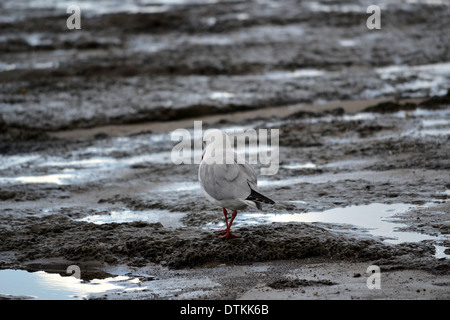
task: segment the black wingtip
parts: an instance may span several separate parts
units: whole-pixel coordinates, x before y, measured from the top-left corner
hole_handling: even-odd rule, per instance
[[[251,188],[251,193],[247,198],[246,200],[250,200],[255,202],[258,209],[262,210],[262,206],[261,203],[271,204],[275,204],[275,202],[274,201],[259,193],[252,189]]]

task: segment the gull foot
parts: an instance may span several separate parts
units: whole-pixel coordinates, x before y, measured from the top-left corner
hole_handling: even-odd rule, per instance
[[[222,239],[226,239],[237,238],[241,238],[241,236],[239,235],[235,235],[230,232],[227,232],[224,236],[220,236],[217,238]]]
[[[217,233],[227,232],[227,229],[220,229],[222,230],[216,230],[212,232]]]

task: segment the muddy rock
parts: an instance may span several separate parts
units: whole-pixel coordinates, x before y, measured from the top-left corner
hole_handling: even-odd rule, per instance
[[[48,216],[44,218],[29,218],[10,220],[7,228],[3,226],[1,251],[16,252],[16,260],[21,261],[49,258],[61,258],[74,261],[95,261],[108,263],[123,263],[140,266],[149,263],[159,263],[164,260],[170,268],[189,268],[220,263],[237,264],[276,260],[298,259],[312,257],[319,257],[333,259],[357,259],[370,260],[417,253],[423,256],[431,255],[433,246],[423,246],[419,251],[417,246],[389,246],[375,240],[342,237],[325,229],[305,224],[273,224],[264,226],[239,228],[235,231],[241,233],[244,238],[231,241],[218,239],[216,234],[189,227],[174,230],[165,228],[159,223],[150,224],[141,222],[124,223],[120,224],[116,223],[101,225],[83,222],[76,222],[60,216]],[[4,261],[2,266],[7,266],[12,262]]]
[[[268,284],[268,286],[274,289],[275,289],[298,288],[310,286],[325,285],[330,286],[336,284],[331,281],[327,280],[313,280],[297,279],[291,280],[285,279],[281,279],[275,281]]]

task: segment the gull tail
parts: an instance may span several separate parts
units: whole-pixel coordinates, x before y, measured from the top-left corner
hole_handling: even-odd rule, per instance
[[[253,201],[256,205],[256,207],[260,210],[262,210],[262,205],[261,203],[271,204],[275,204],[275,202],[274,201],[259,193],[252,189],[251,190],[251,194],[245,199],[248,200]]]

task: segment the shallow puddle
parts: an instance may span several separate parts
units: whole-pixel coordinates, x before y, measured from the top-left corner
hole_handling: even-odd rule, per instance
[[[305,163],[292,163],[280,166],[282,167],[282,168],[294,170],[303,169],[316,169],[317,167],[317,165],[311,162],[307,162]]]
[[[287,79],[292,78],[309,78],[320,77],[325,75],[325,71],[316,69],[300,69],[293,71],[289,72],[285,71],[274,71],[266,74],[265,77],[271,80]]]
[[[84,221],[93,223],[97,224],[118,223],[122,223],[140,221],[151,223],[161,223],[165,227],[173,227],[175,228],[184,226],[180,220],[186,214],[181,212],[171,212],[167,210],[156,210],[138,211],[126,210],[116,211],[112,211],[108,214],[102,215],[91,215],[78,220],[80,221]]]
[[[383,238],[387,243],[397,244],[405,242],[419,242],[425,240],[431,240],[439,242],[449,239],[444,235],[434,236],[408,231],[400,231],[400,229],[407,226],[394,216],[403,213],[420,206],[401,203],[391,204],[372,203],[367,205],[351,206],[339,208],[335,208],[320,212],[294,213],[277,214],[247,213],[241,216],[244,222],[251,224],[265,222],[296,222],[337,224],[341,226],[338,230],[346,232],[350,231],[368,233],[369,235]],[[450,258],[450,256],[445,254],[445,247],[436,245],[436,258]]]
[[[385,87],[381,91],[387,92],[392,91],[410,92],[412,97],[413,95],[422,89],[430,89],[430,95],[445,95],[448,87],[448,76],[450,72],[450,63],[438,63],[434,64],[420,65],[415,66],[397,65],[388,66],[375,69],[380,78],[387,81]],[[391,81],[392,85],[388,83]]]
[[[80,280],[73,276],[62,276],[56,273],[48,273],[43,271],[31,272],[20,270],[7,269],[5,270],[0,270],[0,297],[12,299],[26,299],[49,300],[65,300],[82,299],[86,298],[91,294],[96,294],[114,290],[125,289],[125,285],[131,283],[135,282],[135,280],[125,276],[119,276],[102,279],[95,279],[88,282]]]
[[[18,183],[22,184],[33,183],[47,183],[59,185],[67,184],[64,180],[72,177],[72,175],[68,174],[52,174],[48,175],[25,176],[13,177],[4,177],[0,179],[0,183]]]

